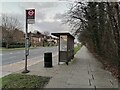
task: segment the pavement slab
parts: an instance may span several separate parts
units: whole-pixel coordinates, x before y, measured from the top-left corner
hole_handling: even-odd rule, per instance
[[[49,82],[46,86],[45,88],[88,88],[92,90],[100,90],[102,88],[110,88],[107,90],[110,90],[118,88],[118,80],[114,78],[110,72],[106,71],[101,67],[103,67],[101,62],[98,61],[88,50],[84,45],[76,54],[74,60],[67,65],[63,63],[63,64],[58,65],[58,58],[57,56],[53,57],[53,67],[51,68],[44,68],[44,62],[40,62],[36,64],[29,66],[28,68],[30,71],[31,72],[27,74],[34,75],[45,76],[52,77]],[[21,72],[20,70],[19,72]]]
[[[60,68],[58,72],[60,74],[56,74],[50,81],[46,87],[47,88],[57,88],[55,87],[60,88],[64,87],[67,88],[95,88],[93,89],[100,88],[118,88],[118,81],[113,77],[112,76],[110,72],[103,70],[101,62],[98,61],[88,50],[85,46],[83,46],[80,51],[79,50],[75,56],[73,63],[69,64],[68,66],[66,65],[60,65],[59,68]]]

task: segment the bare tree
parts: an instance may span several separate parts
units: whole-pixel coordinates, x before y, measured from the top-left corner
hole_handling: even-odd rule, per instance
[[[13,40],[17,38],[14,38],[15,35],[17,31],[19,31],[21,28],[20,24],[21,25],[19,21],[18,20],[18,19],[14,18],[16,17],[13,17],[3,14],[2,17],[2,29],[3,37],[2,37],[4,41],[5,43],[6,41],[6,45],[7,49],[9,45],[10,44],[15,41]]]
[[[74,31],[75,29],[75,34],[80,33],[79,35],[79,39],[82,43],[86,43],[88,48],[93,52],[97,54],[103,58],[103,62],[107,62],[113,66],[115,67],[119,65],[119,71],[120,69],[120,2],[90,2],[86,3],[86,2],[83,3],[78,1],[71,7],[66,16],[66,22],[71,26]],[[119,73],[119,79],[120,77],[120,71]],[[105,59],[107,60],[104,60]]]
[[[21,25],[18,19],[14,17],[3,14],[2,17],[2,27],[7,28],[9,30],[15,30],[17,27],[17,29],[21,29],[21,26],[19,25]]]
[[[15,28],[14,33],[13,42],[20,43],[24,43],[25,42],[24,33],[23,31],[16,29]]]

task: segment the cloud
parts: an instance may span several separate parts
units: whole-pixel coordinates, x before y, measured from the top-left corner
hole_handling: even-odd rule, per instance
[[[59,3],[57,2],[43,2],[38,4],[41,6],[39,7],[44,8],[52,8],[57,7]]]
[[[27,2],[71,2],[75,0],[73,0],[27,0]],[[0,2],[26,2],[26,0],[0,0]]]
[[[45,20],[46,16],[45,13],[39,12],[37,12],[35,18],[38,20]]]
[[[63,14],[59,13],[57,13],[54,17],[55,20],[62,20],[64,16]]]
[[[23,15],[15,13],[1,13],[0,17],[1,15],[1,20],[3,16],[4,18],[4,15],[10,18],[11,17],[17,19],[19,21],[21,29],[23,29],[25,25],[25,17]]]
[[[9,4],[13,7],[11,7],[14,12],[15,12],[17,13],[12,13],[12,12],[8,14],[11,16],[18,18],[22,25],[23,29],[24,32],[25,30],[25,10],[28,8],[35,8],[36,12],[35,19],[35,24],[31,25],[30,24],[28,28],[30,29],[28,31],[40,30],[38,31],[42,32],[46,31],[53,32],[62,32],[69,31],[68,27],[65,25],[61,24],[61,20],[63,16],[61,15],[63,15],[62,12],[63,14],[65,9],[66,11],[66,3],[52,2],[22,2],[18,3],[8,3],[8,5],[6,5],[6,9]],[[20,10],[15,10],[18,9]],[[17,12],[19,11],[20,13]]]
[[[68,32],[69,30],[67,26],[61,23],[61,21],[55,20],[54,19],[48,20],[39,20],[41,19],[37,20],[36,19],[35,24],[31,25],[29,25],[28,30],[28,31],[32,31],[37,30],[41,32],[42,33],[45,31],[49,31],[50,33],[55,32]],[[25,33],[25,22],[24,18],[20,15],[13,15],[14,17],[19,18],[20,24],[21,22],[22,29]],[[33,26],[32,28],[30,27]]]
[[[40,10],[44,9],[57,7],[59,3],[57,2],[21,2],[19,5],[20,7],[25,9],[28,8],[34,8],[38,10]]]
[[[50,14],[51,11],[52,13],[52,10],[56,8],[59,4],[60,3],[54,2],[21,2],[19,5],[19,6],[21,9],[23,13],[23,10],[30,8],[35,8],[36,14],[36,20],[38,21],[42,21],[46,19],[51,18],[51,15],[52,17],[54,13]],[[49,15],[48,16],[48,14],[49,14]]]
[[[64,32],[69,31],[66,25],[61,24],[61,22],[56,21],[52,22],[48,22],[44,21],[45,22],[36,22],[35,26],[37,30],[39,30],[41,32],[47,31],[52,32]]]

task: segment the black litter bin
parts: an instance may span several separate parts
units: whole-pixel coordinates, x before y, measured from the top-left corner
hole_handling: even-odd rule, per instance
[[[52,67],[52,52],[46,52],[48,53],[44,53],[44,67],[48,67],[48,68]]]

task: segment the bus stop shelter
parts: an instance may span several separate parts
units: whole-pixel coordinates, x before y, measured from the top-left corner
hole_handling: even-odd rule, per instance
[[[59,54],[58,59],[58,61],[59,59],[58,64],[61,62],[66,62],[67,66],[68,64],[71,60],[72,59],[74,58],[74,37],[69,33],[51,33],[51,35],[53,35],[59,38],[59,39],[58,43],[59,41],[58,50]]]

